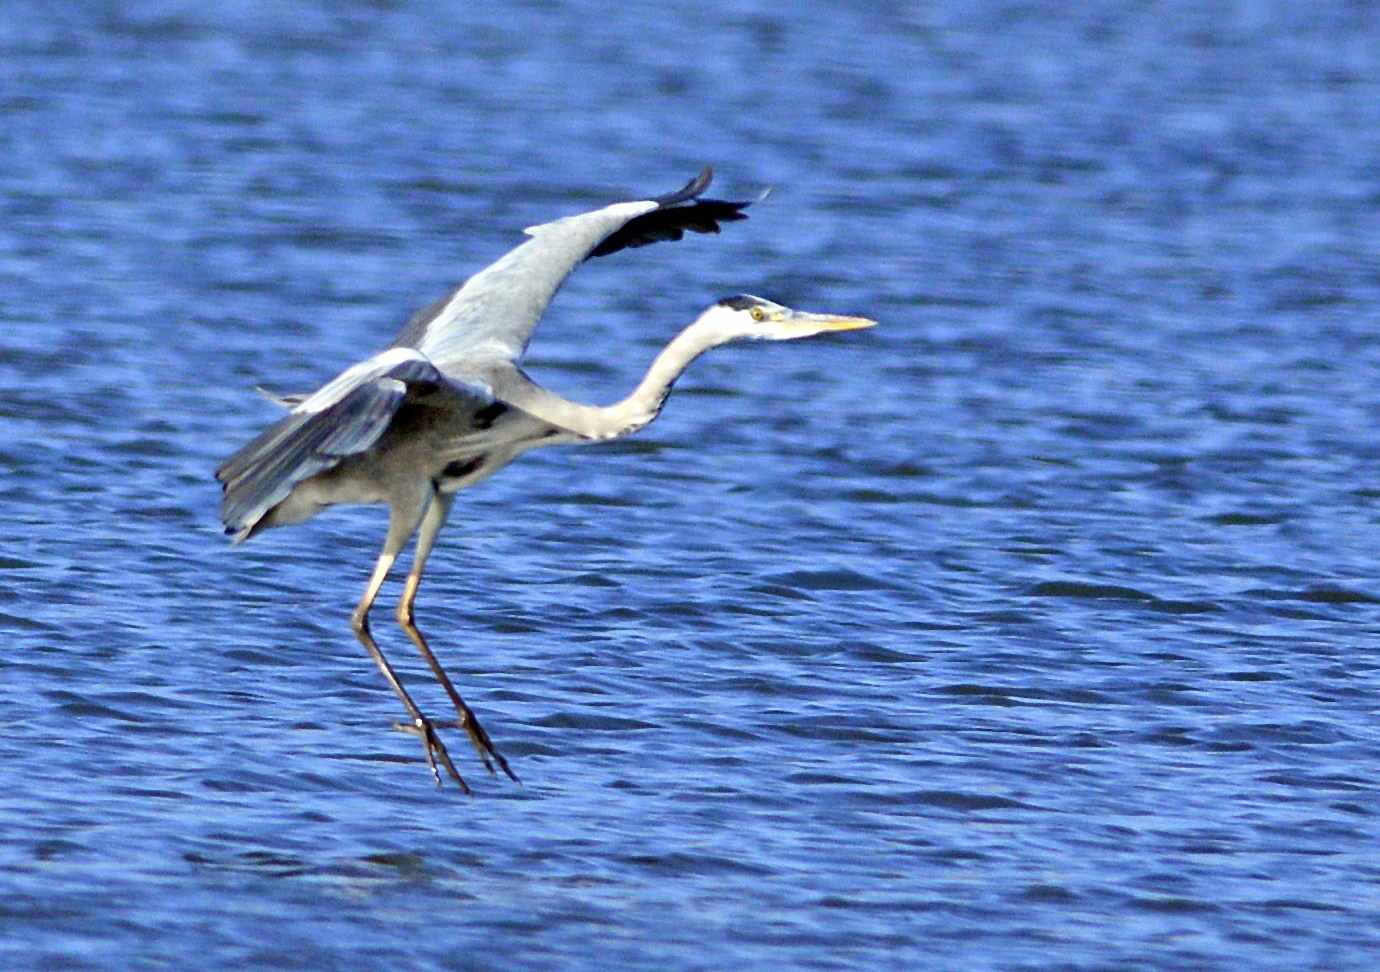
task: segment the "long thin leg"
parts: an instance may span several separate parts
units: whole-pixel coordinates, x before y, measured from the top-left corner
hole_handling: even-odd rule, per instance
[[[413,564],[407,576],[397,608],[397,621],[417,648],[450,698],[458,713],[460,727],[465,730],[486,768],[493,774],[495,761],[509,778],[519,781],[506,760],[496,749],[475,715],[459,694],[415,623],[414,604],[425,563],[453,502],[453,495],[435,494],[423,518],[418,533]]]
[[[396,559],[396,555],[386,548],[379,558],[370,580],[360,601],[352,614],[351,623],[356,636],[377,664],[386,679],[400,698],[412,719],[411,730],[421,736],[428,764],[438,785],[442,782],[436,764],[438,759],[458,786],[467,793],[472,792],[456,770],[444,746],[429,720],[421,712],[403,686],[376,643],[369,629],[368,614],[384,582]]]

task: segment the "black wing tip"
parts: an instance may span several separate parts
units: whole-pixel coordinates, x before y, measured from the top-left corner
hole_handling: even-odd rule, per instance
[[[700,173],[675,192],[652,198],[661,209],[681,204],[695,199],[708,189],[713,180],[713,171],[711,166],[706,165]]]
[[[766,191],[754,199],[733,201],[700,197],[713,180],[713,169],[706,165],[699,175],[675,192],[651,199],[658,208],[633,218],[598,244],[587,254],[586,259],[604,256],[625,249],[645,246],[657,242],[679,240],[687,233],[718,234],[722,223],[744,220],[749,217],[742,210],[766,198]]]
[[[657,203],[659,209],[675,208],[688,204],[711,207],[716,210],[715,215],[727,220],[748,218],[739,211],[747,207],[765,200],[772,194],[774,187],[769,185],[753,198],[741,200],[704,199],[700,198],[713,182],[714,174],[712,166],[706,165],[701,172],[676,191],[651,199]],[[727,214],[731,206],[731,215]]]

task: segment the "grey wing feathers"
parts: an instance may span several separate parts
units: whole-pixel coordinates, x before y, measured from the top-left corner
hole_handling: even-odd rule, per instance
[[[412,388],[446,385],[455,392],[475,398],[477,408],[492,402],[492,396],[481,386],[451,382],[417,352],[393,349],[352,368],[295,406],[290,412],[225,461],[215,473],[225,487],[221,513],[227,532],[242,540],[251,534],[263,515],[288,496],[298,484],[352,456],[368,451],[379,439]]]
[[[338,463],[341,457],[327,453],[327,440],[331,434],[334,413],[293,413],[276,423],[234,455],[216,473],[224,485],[221,515],[227,533],[243,539],[250,535],[265,513],[287,497],[298,484]]]
[[[685,232],[718,233],[719,223],[746,218],[741,210],[752,202],[730,202],[700,198],[713,177],[709,168],[675,192],[660,197],[617,204],[527,229],[530,239],[444,297],[415,315],[397,336],[393,346],[418,348],[448,374],[468,374],[471,363],[497,360],[516,361],[522,355],[539,318],[566,277],[586,259],[662,240],[679,239]]]

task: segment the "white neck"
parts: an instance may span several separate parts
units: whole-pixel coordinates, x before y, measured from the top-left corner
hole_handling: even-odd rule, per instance
[[[499,397],[549,423],[568,430],[583,439],[609,439],[632,433],[646,426],[658,415],[674,383],[692,361],[709,349],[731,339],[710,310],[682,331],[656,356],[642,379],[630,395],[618,403],[604,407],[585,405],[565,399],[536,385],[516,368],[509,374],[494,377],[493,385]]]

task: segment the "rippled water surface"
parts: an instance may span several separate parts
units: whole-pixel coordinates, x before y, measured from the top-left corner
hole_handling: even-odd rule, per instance
[[[6,536],[0,559],[0,963],[4,968],[811,969],[1365,969],[1380,951],[1380,584],[1376,583],[1380,397],[1380,30],[1362,4],[843,4],[697,3],[9,4],[0,18],[0,505]],[[677,185],[711,162],[723,195],[775,192],[723,235],[624,253],[581,269],[535,337],[530,370],[563,395],[605,403],[625,394],[660,345],[709,301],[740,291],[880,319],[878,329],[795,344],[729,347],[696,363],[657,424],[626,443],[534,453],[459,502],[417,605],[422,626],[524,784],[488,777],[457,737],[450,746],[477,795],[433,787],[416,740],[390,727],[401,712],[346,623],[382,538],[383,512],[348,508],[232,549],[219,534],[213,466],[274,417],[252,387],[305,390],[388,341],[408,314],[516,243],[522,226]],[[445,701],[383,609],[375,628],[426,708],[440,715]]]

